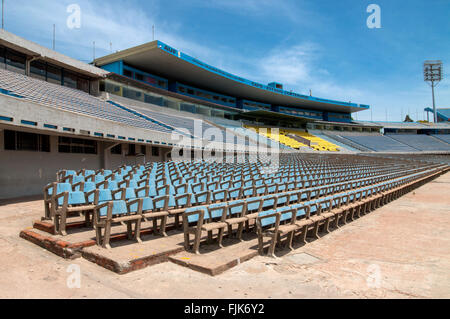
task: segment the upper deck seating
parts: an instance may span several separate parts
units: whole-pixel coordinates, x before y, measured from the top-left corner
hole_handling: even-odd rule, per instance
[[[167,133],[171,133],[173,129],[163,124],[146,120],[128,111],[113,105],[86,93],[82,91],[54,84],[22,75],[6,70],[0,70],[0,88],[7,90],[16,94],[27,100],[55,108],[91,116],[102,119],[109,120],[135,127],[147,129]]]
[[[361,152],[361,147],[357,148],[351,146],[350,143],[345,144],[341,141],[337,141],[339,140],[334,136],[326,135],[325,132],[319,131],[310,131],[311,134],[315,136],[331,143],[341,148],[341,149],[350,151],[358,153],[360,150]]]
[[[249,145],[248,140],[240,139],[233,132],[233,130],[225,130],[224,128],[211,124],[204,120],[191,118],[182,114],[175,110],[170,115],[162,112],[158,112],[150,108],[133,104],[132,108],[136,111],[154,120],[174,128],[183,129],[182,131],[187,130],[191,136],[203,139],[207,141],[213,141],[234,144],[240,144]]]
[[[441,140],[449,144],[450,144],[450,134],[435,134],[437,135],[432,135],[432,136]]]
[[[324,130],[323,134],[328,138],[330,138],[334,141],[339,142],[345,145],[345,147],[350,147],[356,151],[368,152],[372,151],[372,150],[360,144],[354,142],[349,139],[347,139],[344,137],[340,136],[338,132],[334,133],[330,132],[325,132]]]
[[[303,139],[311,141],[310,142],[310,147],[316,150],[323,151],[330,151],[334,152],[339,151],[339,147],[336,145],[326,140],[312,134],[305,132],[294,130],[282,130],[289,136],[297,136]]]
[[[342,137],[359,144],[374,151],[383,152],[416,152],[419,150],[417,149],[402,143],[387,136],[379,135],[351,135]]]
[[[307,147],[306,145],[298,141],[287,136],[286,136],[285,132],[281,130],[277,130],[270,128],[266,128],[255,126],[249,125],[244,126],[249,129],[255,130],[257,133],[268,139],[280,144],[280,145],[284,145],[289,148],[298,149]]]
[[[410,146],[421,151],[450,151],[450,145],[431,136],[426,135],[422,134],[388,134],[389,137],[402,143]]]

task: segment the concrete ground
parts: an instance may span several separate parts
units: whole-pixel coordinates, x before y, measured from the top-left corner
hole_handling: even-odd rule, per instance
[[[279,259],[258,256],[215,277],[209,276],[169,262],[156,265],[121,276],[81,258],[74,260],[65,260],[19,237],[19,232],[43,215],[43,201],[29,199],[23,202],[0,202],[0,294],[1,298],[255,298],[450,298],[450,188],[450,172],[401,198],[323,237],[293,251],[278,251]],[[71,265],[80,266],[80,288],[68,288],[77,283]]]

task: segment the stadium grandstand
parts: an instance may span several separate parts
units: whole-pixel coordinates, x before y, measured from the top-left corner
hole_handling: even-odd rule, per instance
[[[450,122],[450,108],[438,108],[436,111],[438,123],[447,122],[447,123]],[[431,113],[433,117],[433,109],[429,108],[425,108],[424,112],[425,111],[426,111],[429,118],[429,114]]]
[[[121,274],[139,267],[131,263],[128,269],[100,261],[99,254],[131,245],[143,245],[141,234],[156,234],[164,241],[159,252],[166,257],[180,252],[180,247],[195,255],[214,240],[221,249],[223,239],[236,238],[238,246],[243,238],[254,238],[259,253],[274,256],[276,245],[282,241],[290,248],[295,238],[319,237],[319,232],[328,232],[363,216],[448,171],[449,167],[443,158],[450,153],[450,124],[374,122],[353,120],[354,113],[370,110],[369,105],[325,99],[284,90],[281,83],[260,84],[216,68],[159,41],[155,41],[95,59],[91,64],[85,64],[0,29],[0,200],[38,194],[43,197],[42,221],[35,222],[33,230],[24,230],[20,235],[66,258],[76,256],[94,240],[101,252],[83,253],[84,257]],[[153,252],[143,263],[152,264]],[[129,244],[116,246],[115,242],[127,240]]]

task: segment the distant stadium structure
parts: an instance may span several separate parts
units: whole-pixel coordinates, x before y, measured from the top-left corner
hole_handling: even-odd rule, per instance
[[[292,155],[299,164],[304,161],[294,156],[321,154],[335,155],[415,153],[432,154],[448,154],[450,150],[450,126],[446,109],[438,110],[442,121],[435,124],[421,123],[366,122],[352,120],[352,114],[369,110],[369,105],[320,98],[284,90],[282,83],[261,84],[224,71],[190,56],[160,41],[155,41],[98,58],[91,65],[76,60],[0,29],[0,199],[43,194],[43,187],[58,180],[56,173],[68,170],[84,177],[84,169],[94,173],[92,183],[100,172],[116,170],[120,167],[151,168],[151,163],[159,163],[157,167],[172,168],[161,163],[175,161],[175,155],[186,160],[196,159],[198,154],[207,159],[216,158],[223,152],[230,154],[235,159],[242,155],[247,159],[264,154],[272,154],[275,149],[286,162]]]

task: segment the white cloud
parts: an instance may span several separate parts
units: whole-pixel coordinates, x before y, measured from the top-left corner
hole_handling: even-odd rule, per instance
[[[109,53],[110,49],[110,42],[112,42],[113,51],[120,50],[152,41],[152,26],[155,25],[155,38],[174,45],[179,49],[205,56],[213,55],[209,48],[190,41],[181,36],[176,31],[181,27],[172,21],[158,19],[158,1],[149,1],[145,4],[153,10],[144,10],[144,8],[133,6],[121,6],[119,10],[117,5],[113,3],[87,0],[77,0],[81,10],[81,29],[69,29],[66,25],[66,20],[69,15],[66,11],[66,7],[73,1],[41,1],[38,5],[35,1],[17,0],[11,7],[10,18],[20,22],[21,26],[20,34],[28,38],[38,39],[41,45],[51,45],[52,25],[56,24],[57,34],[56,41],[58,51],[62,51],[82,60],[92,60],[92,49],[93,41],[96,41],[97,56]],[[146,12],[152,12],[151,16]]]
[[[201,0],[190,1],[190,6],[212,8],[216,10],[222,10],[231,12],[234,14],[242,15],[246,17],[259,17],[272,18],[276,16],[282,17],[296,24],[302,24],[314,22],[313,12],[308,9],[305,2],[298,0],[293,1],[283,0],[285,1],[277,0],[209,0],[207,1]]]
[[[255,72],[262,81],[275,81],[284,84],[285,89],[305,94],[309,94],[311,88],[313,96],[346,101],[350,100],[354,101],[363,95],[361,91],[352,87],[338,84],[333,80],[333,76],[329,70],[325,69],[321,66],[322,56],[321,48],[317,43],[305,42],[286,47],[285,46],[274,49],[266,55],[253,62],[257,65]]]

